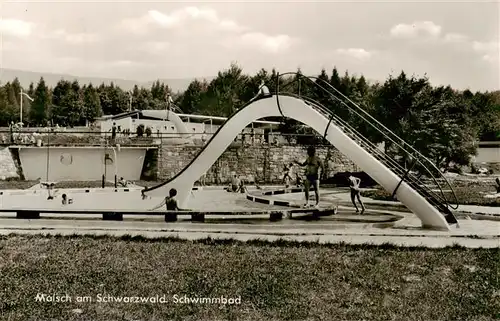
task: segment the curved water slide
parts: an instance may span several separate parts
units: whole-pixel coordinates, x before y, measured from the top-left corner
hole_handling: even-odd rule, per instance
[[[192,135],[193,134],[189,132],[185,124],[179,116],[174,112],[170,112],[169,114],[168,112],[168,116],[167,120],[171,121],[175,126],[176,127],[179,134],[184,135],[180,137],[189,137],[189,139]],[[188,136],[186,135],[191,134]]]
[[[159,185],[144,189],[142,193],[153,198],[166,196],[171,188],[177,189],[179,202],[181,207],[186,207],[195,181],[208,170],[228,147],[241,130],[256,120],[267,117],[285,116],[299,121],[320,133],[325,133],[325,138],[341,152],[348,157],[388,191],[395,191],[395,196],[415,214],[419,217],[424,227],[449,230],[450,226],[445,218],[433,204],[410,184],[403,180],[374,155],[362,147],[362,142],[345,133],[343,129],[317,108],[302,99],[288,95],[275,95],[259,99],[240,109],[227,120],[193,160],[184,169],[171,179]]]
[[[286,93],[286,95],[297,97],[304,100],[312,107],[329,119],[329,124],[335,124],[347,135],[393,172],[401,178],[400,182],[392,192],[394,198],[403,180],[408,184],[445,216],[447,222],[458,226],[458,222],[452,210],[458,209],[458,199],[451,185],[442,172],[433,162],[372,116],[367,111],[321,77],[306,76],[296,72],[289,72],[277,75],[276,92],[281,94],[288,87],[297,85],[298,95],[294,93]],[[390,152],[388,153],[358,131],[363,131],[373,138],[374,134],[390,145]],[[312,89],[308,93],[322,102],[300,95],[302,84],[307,88]],[[326,135],[328,125],[323,134]]]
[[[178,133],[182,135],[182,137],[191,137],[193,134],[188,130],[186,125],[182,120],[176,113],[172,111],[162,110],[155,110],[151,111],[147,110],[145,110],[141,112],[145,116],[150,116],[161,117],[167,120],[172,122],[176,128]],[[176,107],[175,104],[174,107]]]

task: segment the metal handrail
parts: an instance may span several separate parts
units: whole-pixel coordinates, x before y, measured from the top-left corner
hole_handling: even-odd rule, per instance
[[[339,121],[342,125],[350,130],[354,135],[356,139],[358,139],[365,144],[369,145],[365,147],[369,147],[371,152],[377,156],[381,156],[386,160],[392,165],[391,170],[393,171],[398,170],[397,174],[403,174],[403,176],[407,176],[404,174],[406,170],[392,158],[383,152],[378,149],[377,146],[367,139],[353,128],[344,120],[339,117],[335,116],[332,119]],[[417,177],[416,181],[413,179],[407,181],[411,183],[416,183],[420,188],[425,187],[428,193],[432,195],[439,201],[440,197],[435,193],[421,181]],[[313,100],[302,97],[303,100],[312,100],[317,105],[311,107],[316,107],[319,111],[325,113],[324,115],[327,117],[332,113],[323,106],[317,102]]]
[[[360,140],[359,144],[370,152],[374,157],[381,157],[377,159],[382,162],[387,166],[390,164],[389,168],[396,174],[401,177],[401,176],[405,177],[407,174],[405,169],[392,158],[387,155],[383,151],[379,150],[377,146],[360,134],[341,118],[335,116],[332,118],[336,120],[344,127],[349,129],[352,133],[349,137]],[[433,206],[443,206],[442,201],[439,200],[440,197],[435,193],[430,188],[417,178],[412,175],[407,177],[406,182],[421,194],[423,194],[419,190],[423,190],[426,194],[432,197],[431,199],[424,195]],[[326,110],[320,103],[312,99],[302,96],[300,98],[313,107],[321,112]],[[299,95],[288,93],[282,93],[281,96],[291,96],[299,99]],[[344,128],[344,132],[346,132]]]
[[[280,78],[289,75],[294,75],[299,79],[306,79],[325,92],[332,98],[338,101],[363,120],[380,133],[386,138],[408,155],[413,157],[431,177],[440,191],[444,205],[448,206],[453,209],[458,209],[458,199],[452,187],[446,178],[442,174],[441,172],[430,160],[415,149],[378,121],[368,113],[326,81],[320,78],[316,77],[305,76],[296,72],[289,72],[277,76],[277,91],[279,87]],[[456,207],[452,206],[446,197],[437,179],[428,168],[429,165],[437,171],[451,190],[456,202]],[[320,85],[316,81],[320,82],[336,92],[353,105],[357,109],[354,109],[348,105],[342,100],[340,99],[329,90]],[[322,106],[321,110],[330,115],[332,112],[328,109]],[[402,146],[397,142],[395,140],[399,141],[408,148],[413,151],[413,153],[409,152],[406,148]],[[427,162],[427,166],[420,160],[422,159]],[[382,127],[382,130],[376,126]]]
[[[344,120],[327,110],[318,102],[313,99],[291,93],[281,93],[282,96],[289,96],[302,99],[312,107],[322,112],[326,117],[331,115],[330,119],[335,121],[345,128],[346,128],[352,133],[350,137],[360,140],[363,144],[365,149],[369,149],[372,155],[381,157],[383,160],[385,165],[390,165],[390,169],[397,174],[402,175],[404,180],[405,176],[408,178],[406,182],[415,184],[421,188],[426,189],[426,192],[432,195],[439,200],[440,197],[421,181],[413,175],[409,176],[406,170],[392,158],[385,153],[378,149],[378,147],[358,132]],[[346,133],[348,132],[344,129]]]
[[[408,151],[398,144],[396,143],[398,147],[404,151],[410,156],[416,159],[416,161],[422,165],[424,169],[428,172],[439,189],[441,193],[443,199],[443,203],[453,209],[458,209],[458,199],[451,185],[447,179],[443,175],[441,171],[426,157],[382,124],[379,122],[368,113],[347,97],[340,92],[330,84],[321,79],[317,77],[310,77],[321,82],[326,84],[342,96],[373,121],[399,140],[413,151],[413,153]],[[450,189],[456,201],[455,206],[452,206],[446,197],[438,180],[421,160],[414,156],[419,156],[434,168],[438,172],[441,177],[446,183]],[[373,127],[383,134],[382,132],[375,127],[372,123],[368,122]],[[348,107],[345,103],[341,101],[342,104]],[[331,96],[338,99],[335,95]],[[313,83],[317,85],[314,81]],[[351,108],[348,109],[352,110]],[[394,142],[393,140],[390,141]]]

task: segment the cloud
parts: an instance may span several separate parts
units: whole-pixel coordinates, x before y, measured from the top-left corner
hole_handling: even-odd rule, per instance
[[[491,63],[495,63],[499,61],[500,49],[498,41],[493,41],[485,42],[475,41],[468,36],[460,33],[449,32],[441,36],[442,27],[430,21],[422,21],[411,24],[399,24],[392,27],[390,31],[390,35],[396,38],[417,39],[420,41],[411,41],[412,47],[408,47],[408,43],[405,43],[405,47],[401,50],[410,50],[414,52],[417,50],[423,50],[429,55],[428,50],[434,51],[439,50],[447,50],[451,44],[456,47],[452,50],[466,51],[478,54],[482,60]],[[422,42],[422,38],[418,37],[422,35],[430,36]],[[423,48],[422,44],[425,44],[425,48]],[[434,46],[429,47],[430,43]]]
[[[148,29],[148,25],[150,24],[149,16],[141,16],[143,17],[135,18],[126,18],[121,21],[116,27],[116,29],[125,31],[140,35],[146,33]]]
[[[373,57],[373,52],[371,52],[361,48],[341,48],[334,51],[337,52],[335,53],[345,56],[351,57],[361,61],[366,61]]]
[[[500,60],[499,59],[498,55],[493,55],[485,54],[487,55],[483,55],[482,58],[483,60],[488,62],[491,63],[496,63]]]
[[[110,63],[110,66],[117,67],[125,67],[137,65],[141,65],[142,63],[137,62],[129,60],[118,60]]]
[[[239,32],[246,30],[248,28],[238,25],[235,21],[231,20],[221,20],[219,24],[219,25],[221,29],[230,31]]]
[[[17,49],[16,43],[15,42],[3,40],[2,43],[0,53],[6,51],[12,51]]]
[[[218,29],[239,32],[246,30],[248,28],[238,25],[235,21],[221,18],[215,10],[210,8],[189,6],[174,11],[169,14],[163,13],[157,10],[150,10],[143,16],[136,18],[129,18],[122,20],[118,27],[138,34],[142,34],[146,32],[152,27],[156,27],[168,29],[179,28],[183,27],[187,24],[195,22],[204,22]]]
[[[436,37],[440,35],[442,30],[442,27],[438,25],[431,21],[417,21],[412,24],[398,24],[392,27],[390,31],[391,36],[399,38],[414,38],[420,35],[425,35],[429,36]]]
[[[147,42],[142,46],[139,48],[142,50],[150,52],[158,52],[160,53],[165,51],[171,47],[171,45],[169,42],[155,41],[150,41],[148,42]]]
[[[289,36],[284,34],[273,36],[258,32],[250,32],[242,35],[235,40],[231,41],[231,45],[240,45],[246,48],[252,49],[257,48],[265,52],[272,53],[274,54],[280,52],[287,50],[291,47],[295,40]]]
[[[444,38],[445,43],[446,42],[453,43],[463,43],[468,41],[470,39],[465,35],[457,33],[447,33]]]
[[[5,35],[9,35],[19,37],[25,37],[31,35],[33,30],[34,24],[32,23],[17,19],[0,19],[0,34]]]
[[[486,61],[487,62],[495,64],[499,62],[500,60],[500,42],[496,41],[482,42],[477,41],[473,41],[472,44],[472,49],[476,52],[481,55],[482,60]]]
[[[498,52],[499,48],[499,42],[495,41],[485,42],[474,41],[472,44],[472,47],[474,51],[479,52],[489,52],[494,51]]]
[[[148,14],[152,21],[153,22],[161,26],[167,28],[179,26],[181,22],[181,18],[177,15],[166,15],[156,10],[149,10]]]
[[[167,14],[156,10],[149,10],[146,14],[134,19],[124,19],[117,27],[131,32],[141,37],[141,42],[147,41],[146,47],[151,47],[155,50],[166,50],[165,46],[157,43],[165,41],[169,43],[169,49],[179,48],[179,46],[188,46],[192,48],[202,47],[206,50],[217,50],[214,46],[222,46],[226,49],[233,49],[256,50],[270,54],[274,54],[288,50],[298,40],[286,34],[269,34],[241,25],[237,21],[221,17],[216,10],[206,7],[199,7],[189,6],[171,12]],[[169,30],[168,38],[163,39],[164,35],[160,33],[163,28]]]
[[[92,33],[71,33],[63,29],[58,29],[44,35],[45,38],[52,39],[57,39],[62,40],[70,44],[78,45],[98,42],[100,40],[100,36],[96,34]]]

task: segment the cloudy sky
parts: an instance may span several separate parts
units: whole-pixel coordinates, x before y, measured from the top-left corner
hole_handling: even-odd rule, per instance
[[[182,78],[212,76],[235,60],[250,74],[260,69],[276,67],[280,71],[291,71],[299,67],[307,74],[316,74],[323,68],[330,71],[333,66],[377,80],[384,80],[388,74],[402,70],[419,75],[427,74],[434,84],[450,84],[457,88],[470,88],[474,90],[500,89],[499,50],[500,16],[500,1],[432,2],[387,1],[339,2],[304,1],[240,2],[227,1],[211,2],[149,2],[33,1],[27,2],[2,0],[0,4],[0,67],[42,72],[64,73],[82,76],[119,78],[145,81],[160,78]]]

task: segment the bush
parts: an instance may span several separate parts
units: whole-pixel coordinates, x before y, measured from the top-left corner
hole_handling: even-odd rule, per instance
[[[369,198],[376,200],[389,201],[395,201],[396,199],[392,197],[392,194],[388,192],[381,188],[376,190],[361,191],[361,196]]]
[[[141,124],[137,127],[136,133],[138,137],[143,137],[145,130],[144,126],[145,125]]]
[[[145,133],[147,137],[151,137],[152,133],[152,129],[150,127],[146,127],[145,132]]]
[[[485,194],[491,193],[495,192],[492,179],[487,181],[455,181],[451,184],[457,197],[459,204],[466,205],[472,205],[487,206],[500,207],[500,199],[496,198],[484,198]],[[386,191],[380,186],[375,190],[361,191],[361,196],[370,198],[376,200],[380,200],[389,201],[393,200],[390,193]],[[455,200],[451,192],[444,191],[444,197],[446,197],[448,201],[454,204]],[[437,190],[435,193],[441,197],[441,193]]]

